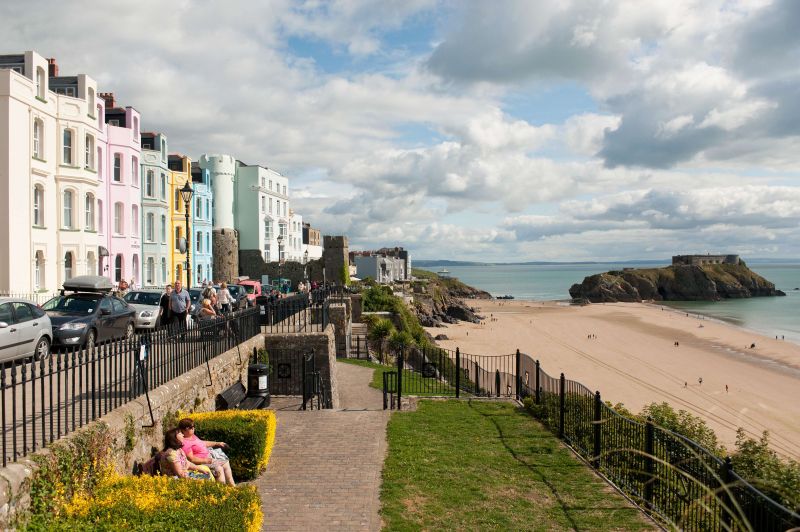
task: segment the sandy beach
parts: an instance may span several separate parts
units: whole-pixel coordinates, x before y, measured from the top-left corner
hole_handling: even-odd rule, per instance
[[[555,378],[563,371],[567,378],[579,381],[592,390],[599,390],[604,400],[622,403],[636,413],[647,403],[667,401],[675,408],[690,411],[706,420],[726,447],[733,449],[737,427],[743,427],[752,438],[768,429],[773,448],[782,455],[800,459],[800,345],[767,337],[724,323],[649,304],[595,304],[579,307],[552,302],[473,300],[468,302],[487,318],[483,324],[462,323],[428,330],[431,334],[446,334],[449,339],[437,342],[443,347],[477,355],[508,354],[517,349],[539,359],[544,370]]]

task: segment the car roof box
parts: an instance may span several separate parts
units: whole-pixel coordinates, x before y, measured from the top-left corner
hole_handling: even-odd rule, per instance
[[[66,291],[99,292],[107,292],[112,290],[113,286],[110,280],[106,277],[91,275],[84,275],[71,278],[63,283],[63,289]]]

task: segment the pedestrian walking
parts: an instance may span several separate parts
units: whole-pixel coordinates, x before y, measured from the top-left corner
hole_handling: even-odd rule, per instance
[[[700,386],[702,385],[703,381],[702,377],[699,377],[698,382]]]
[[[158,321],[161,326],[165,326],[171,323],[172,317],[170,307],[170,299],[173,289],[172,284],[167,284],[164,292],[161,296],[159,302],[159,316]]]
[[[187,313],[191,304],[190,296],[187,290],[183,289],[181,280],[177,280],[174,284],[174,290],[170,297],[170,308],[173,318],[173,322],[177,330],[181,332],[181,340],[185,339]]]

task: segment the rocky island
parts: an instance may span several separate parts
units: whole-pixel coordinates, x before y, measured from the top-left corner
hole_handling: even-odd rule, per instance
[[[669,301],[714,301],[723,299],[786,295],[781,291],[776,289],[775,285],[754,272],[736,255],[681,255],[673,257],[672,265],[660,268],[628,269],[621,271],[611,271],[586,277],[583,282],[574,284],[569,290],[570,296],[577,302],[640,302],[644,300]]]

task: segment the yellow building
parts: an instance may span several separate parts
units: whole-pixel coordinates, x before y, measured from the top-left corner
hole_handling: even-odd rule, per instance
[[[168,165],[171,177],[171,196],[170,213],[172,262],[171,266],[174,279],[180,279],[186,286],[186,275],[185,271],[186,259],[186,253],[181,253],[179,247],[180,240],[191,234],[191,227],[187,233],[185,206],[180,191],[187,182],[191,182],[191,160],[186,156],[178,154],[169,154]],[[191,225],[192,215],[190,201],[189,210],[189,224]],[[187,244],[191,246],[191,241],[187,239]]]

